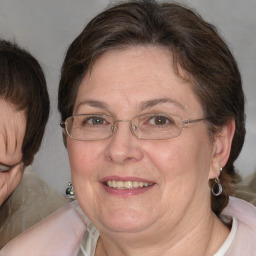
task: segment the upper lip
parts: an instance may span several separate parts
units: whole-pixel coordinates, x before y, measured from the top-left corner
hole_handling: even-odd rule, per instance
[[[123,177],[117,176],[109,176],[102,178],[100,181],[100,182],[105,183],[105,182],[114,180],[115,181],[134,181],[146,183],[156,183],[151,180],[149,180],[142,178],[130,176]]]

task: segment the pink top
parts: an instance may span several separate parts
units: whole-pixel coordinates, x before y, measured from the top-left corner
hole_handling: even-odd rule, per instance
[[[82,212],[76,201],[74,201],[66,205],[27,231],[10,242],[1,250],[0,255],[3,256],[74,256],[80,255],[93,256],[94,254],[99,234],[97,230]],[[256,256],[256,208],[252,205],[240,199],[231,197],[229,205],[225,209],[222,214],[232,216],[233,220],[233,226],[229,236],[223,245],[215,255],[218,256]],[[85,233],[87,225],[89,227]],[[86,235],[86,241],[84,242]]]
[[[82,239],[86,229],[87,224],[89,221],[79,207],[76,201],[67,204],[25,232],[18,236],[6,245],[0,252],[0,256],[77,256]]]
[[[238,221],[238,225],[236,234],[230,246],[225,255],[226,256],[256,256],[256,207],[250,204],[243,200],[232,197],[230,197],[230,201],[227,207],[224,209],[223,214],[235,217]]]

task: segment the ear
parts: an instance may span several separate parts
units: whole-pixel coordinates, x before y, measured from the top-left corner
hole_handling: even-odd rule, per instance
[[[230,154],[232,142],[235,131],[235,122],[233,118],[231,121],[230,121],[224,126],[222,128],[215,136],[213,145],[212,160],[211,166],[209,174],[209,179],[213,179],[219,176],[220,172],[220,169],[224,167],[226,164],[228,160]]]

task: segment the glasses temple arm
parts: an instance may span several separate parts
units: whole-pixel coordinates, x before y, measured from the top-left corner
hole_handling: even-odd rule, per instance
[[[196,122],[208,120],[210,118],[206,117],[208,118],[195,119],[191,120],[183,120],[183,121],[184,126],[186,124],[195,123]]]

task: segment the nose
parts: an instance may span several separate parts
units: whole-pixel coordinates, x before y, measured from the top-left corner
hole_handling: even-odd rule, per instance
[[[105,155],[107,159],[116,163],[120,164],[124,164],[141,160],[143,158],[143,154],[142,149],[140,146],[140,142],[132,132],[133,127],[132,129],[130,122],[131,121],[121,120],[117,120],[114,125],[113,135],[109,138],[109,143],[105,151]]]

